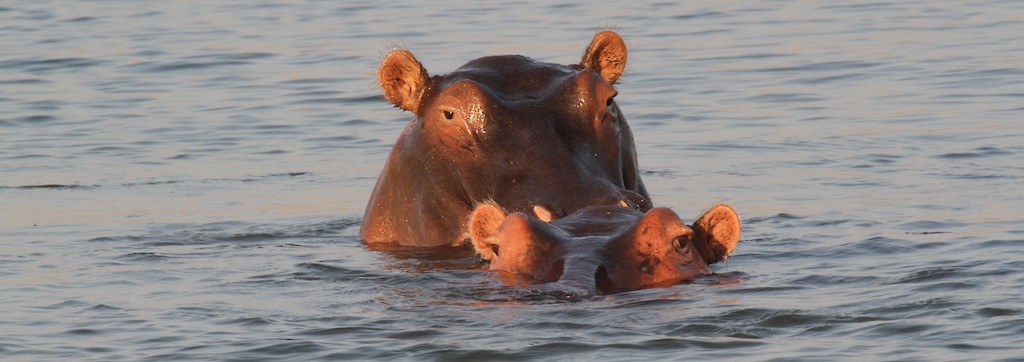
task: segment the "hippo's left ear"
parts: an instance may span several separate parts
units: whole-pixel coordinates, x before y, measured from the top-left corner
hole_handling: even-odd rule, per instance
[[[493,236],[508,214],[494,203],[483,203],[476,207],[470,216],[469,227],[470,240],[476,251],[486,260],[493,260],[496,256],[495,250],[496,242]]]
[[[611,84],[615,84],[624,71],[627,58],[627,53],[626,46],[622,38],[613,31],[607,30],[596,34],[594,38],[586,50],[581,61],[580,66],[598,72],[604,80]]]
[[[385,98],[393,104],[403,109],[414,112],[418,109],[423,92],[426,88],[429,78],[427,72],[408,50],[394,50],[385,57],[381,64],[379,72],[379,81]]]

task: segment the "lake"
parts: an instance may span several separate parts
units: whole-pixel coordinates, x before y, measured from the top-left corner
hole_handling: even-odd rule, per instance
[[[860,360],[1024,360],[1024,41],[1024,3],[1014,1],[798,2],[541,2],[203,1],[150,2],[17,0],[0,3],[0,353],[4,360]],[[624,35],[630,55],[616,98],[634,132],[642,175],[656,205],[670,207],[689,222],[715,203],[728,202],[741,214],[745,232],[734,256],[696,283],[574,300],[537,297],[477,269],[477,260],[367,250],[357,238],[362,212],[389,150],[411,116],[384,101],[376,81],[376,67],[388,50],[409,48],[432,75],[450,72],[474,57],[518,53],[551,63],[576,64],[594,33],[609,27]]]

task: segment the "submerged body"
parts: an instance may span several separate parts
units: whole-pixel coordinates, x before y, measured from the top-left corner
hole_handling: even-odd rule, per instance
[[[521,56],[494,56],[475,59],[450,74],[430,77],[413,55],[405,50],[395,50],[384,59],[378,76],[386,99],[398,107],[413,112],[413,118],[397,140],[366,207],[360,237],[372,248],[392,245],[444,247],[458,246],[468,240],[467,219],[476,205],[491,201],[510,211],[530,213],[548,220],[568,215],[591,205],[624,205],[644,212],[653,207],[639,174],[632,134],[614,99],[617,93],[613,86],[625,68],[626,48],[618,34],[607,31],[596,34],[579,64],[565,65],[540,62]]]
[[[646,213],[623,207],[609,206],[588,207],[566,217],[548,222],[519,212],[509,214],[495,204],[481,204],[473,213],[470,224],[471,241],[478,253],[490,262],[489,269],[516,275],[520,282],[531,284],[553,283],[552,288],[586,295],[611,293],[679,284],[711,273],[708,265],[724,260],[734,249],[739,240],[741,229],[738,216],[732,208],[723,204],[714,206],[689,227],[674,212],[666,208],[654,208]]]

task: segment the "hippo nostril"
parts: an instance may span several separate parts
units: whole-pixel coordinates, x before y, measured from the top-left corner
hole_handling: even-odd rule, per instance
[[[652,259],[645,259],[640,263],[639,268],[639,272],[648,274],[652,272],[655,265],[661,262],[659,260],[656,256]]]
[[[680,250],[682,250],[686,245],[686,243],[690,241],[690,237],[688,235],[686,236],[681,236],[677,237],[672,240],[672,245],[675,249]]]

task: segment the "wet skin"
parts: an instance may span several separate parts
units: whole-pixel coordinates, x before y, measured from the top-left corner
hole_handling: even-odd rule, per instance
[[[509,213],[494,204],[481,204],[473,212],[470,223],[470,233],[473,246],[482,257],[490,261],[489,268],[514,276],[505,280],[515,284],[547,284],[550,289],[582,295],[604,294],[666,286],[687,282],[710,273],[708,265],[724,260],[735,248],[739,240],[741,229],[738,216],[732,208],[723,204],[712,207],[691,226],[687,226],[671,209],[658,207],[643,213],[630,208],[611,206],[588,207],[566,217],[548,222],[521,212]]]
[[[585,51],[580,64],[566,65],[539,62],[523,56],[493,56],[476,59],[448,74],[431,77],[408,50],[393,50],[382,62],[378,75],[385,99],[414,115],[397,140],[372,193],[365,212],[360,236],[369,247],[385,249],[390,246],[457,247],[469,239],[467,221],[474,208],[484,203],[495,203],[505,210],[524,213],[550,221],[595,205],[621,205],[644,212],[653,207],[639,174],[632,134],[614,98],[618,94],[613,86],[624,70],[627,55],[624,42],[615,32],[599,32]]]

